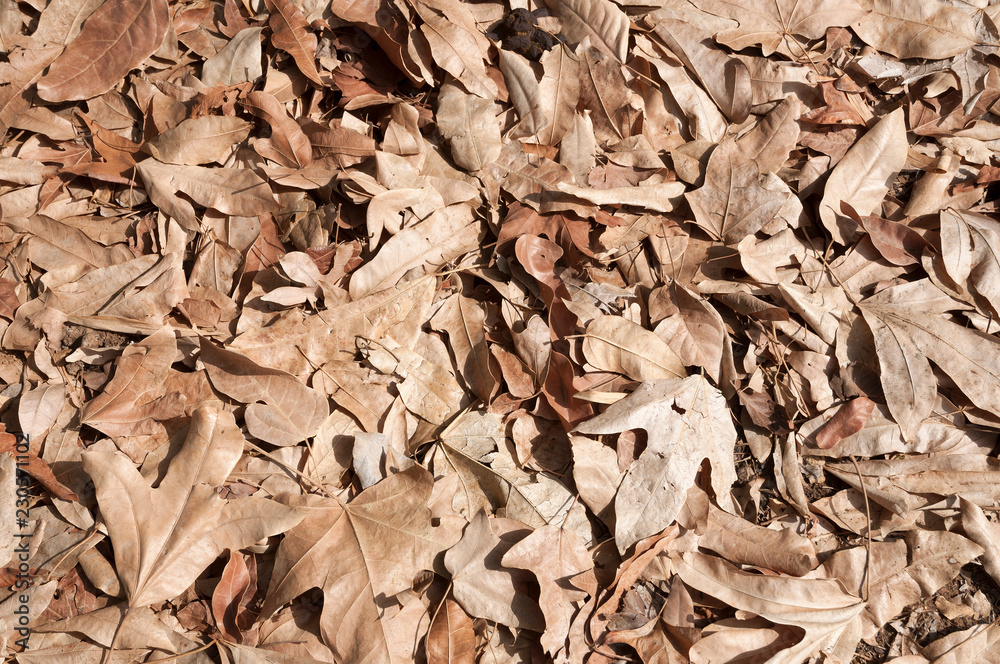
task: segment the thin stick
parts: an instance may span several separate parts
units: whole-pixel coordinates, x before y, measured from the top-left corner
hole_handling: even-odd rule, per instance
[[[869,500],[863,477],[855,457],[851,454],[850,459],[856,471],[862,489],[865,505],[867,523],[866,536],[867,534],[866,549],[865,594],[863,598],[867,603],[870,596],[871,566],[871,516]]]

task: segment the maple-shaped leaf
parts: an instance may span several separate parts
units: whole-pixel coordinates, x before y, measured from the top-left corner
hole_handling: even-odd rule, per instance
[[[923,420],[932,413],[937,391],[937,383],[930,365],[931,361],[952,379],[957,386],[977,406],[1000,416],[1000,394],[995,388],[1000,378],[1000,344],[995,337],[948,320],[945,312],[963,307],[937,288],[928,279],[887,288],[863,301],[859,307],[872,332],[881,370],[881,380],[888,407],[906,440],[912,440]]]
[[[828,28],[846,26],[865,16],[867,12],[853,0],[818,0],[811,2],[783,1],[777,0],[763,3],[752,0],[695,0],[694,4],[706,12],[738,21],[739,27],[722,31],[715,35],[715,40],[737,51],[760,44],[765,57],[776,51],[793,58],[801,57],[805,47],[794,37],[803,37],[808,41],[822,38]]]
[[[292,497],[291,504],[306,513],[306,518],[286,535],[278,551],[270,588],[261,613],[268,616],[283,604],[314,587],[320,587],[325,595],[319,629],[323,639],[342,664],[372,664],[402,661],[393,644],[393,631],[398,629],[397,621],[387,613],[386,605],[396,605],[393,596],[410,588],[417,572],[433,568],[434,557],[458,541],[464,519],[445,516],[434,526],[428,505],[434,485],[432,476],[418,465],[392,475],[364,491],[349,503],[314,495]]]
[[[736,440],[736,433],[724,396],[701,376],[644,382],[633,393],[607,408],[605,412],[577,426],[576,432],[591,434],[611,434],[641,428],[649,434],[647,447],[632,465],[619,487],[615,500],[616,527],[615,537],[619,550],[623,552],[638,540],[660,532],[674,521],[684,502],[687,489],[693,486],[702,462],[707,459],[711,464],[711,484],[721,503],[736,479],[733,457]]]
[[[231,414],[216,406],[202,406],[193,414],[183,448],[172,460],[164,478],[154,489],[123,453],[88,450],[82,453],[83,467],[94,481],[97,499],[114,549],[116,570],[131,607],[143,606],[176,596],[186,590],[225,549],[238,550],[295,526],[304,517],[298,510],[264,498],[251,497],[225,501],[217,492],[243,454],[244,440]]]

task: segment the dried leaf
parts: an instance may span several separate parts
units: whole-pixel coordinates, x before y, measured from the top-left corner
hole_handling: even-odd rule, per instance
[[[672,349],[655,334],[628,320],[617,316],[598,316],[588,325],[583,347],[588,362],[600,370],[617,372],[639,381],[681,377],[686,375],[684,364]]]
[[[47,73],[37,84],[38,95],[46,101],[55,102],[90,99],[110,90],[129,71],[141,64],[159,48],[167,32],[169,20],[166,0],[108,0],[88,18],[80,33],[50,67]]]
[[[925,2],[921,0],[874,0],[872,12],[851,26],[862,40],[879,50],[889,53],[901,59],[913,58],[942,59],[958,55],[965,52],[977,44],[976,29],[971,17],[960,9],[936,0]]]
[[[315,58],[318,42],[316,35],[308,31],[309,25],[301,9],[292,0],[264,0],[271,15],[269,24],[273,32],[271,40],[274,47],[291,54],[300,72],[315,83],[322,86],[324,83],[315,65]]]
[[[116,568],[131,607],[140,607],[175,596],[187,589],[202,572],[226,549],[238,550],[269,536],[287,531],[302,520],[302,515],[296,510],[267,499],[251,497],[228,501],[219,497],[217,491],[242,456],[244,442],[232,415],[218,408],[201,407],[193,415],[183,448],[172,460],[165,476],[154,490],[122,453],[90,450],[83,452],[83,468],[95,482],[97,498],[115,553]]]

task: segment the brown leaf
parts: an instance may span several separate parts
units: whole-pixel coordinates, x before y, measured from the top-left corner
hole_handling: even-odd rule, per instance
[[[152,434],[163,429],[157,422],[177,417],[183,414],[185,395],[178,393],[165,393],[165,382],[170,365],[174,362],[177,351],[175,335],[169,325],[140,342],[130,345],[122,354],[116,365],[115,375],[106,385],[102,393],[87,403],[81,414],[81,422],[112,436]]]
[[[456,85],[445,83],[439,92],[437,120],[442,136],[449,141],[452,156],[458,166],[469,171],[478,171],[492,163],[499,157],[501,148],[500,130],[494,112],[494,101],[465,93]]]
[[[218,348],[202,337],[200,357],[214,388],[238,401],[248,404],[245,413],[247,429],[251,435],[278,446],[294,445],[315,435],[319,427],[330,413],[326,396],[306,386],[293,376],[283,371],[260,366],[238,353]]]
[[[448,334],[450,346],[455,358],[456,364],[470,390],[485,403],[489,403],[499,388],[499,366],[487,347],[485,328],[486,313],[476,302],[458,292],[449,298],[430,320],[432,328]]]
[[[608,0],[587,1],[583,0],[546,0],[545,5],[562,20],[562,32],[570,43],[580,43],[588,36],[594,46],[621,62],[626,60],[630,22],[626,14],[616,5]]]
[[[305,520],[286,534],[280,546],[271,583],[261,615],[270,615],[287,602],[317,586],[322,590],[324,598],[319,624],[320,634],[340,662],[351,664],[400,661],[391,651],[392,633],[402,621],[385,615],[381,603],[410,588],[416,574],[422,570],[432,569],[434,557],[457,542],[460,536],[461,520],[447,515],[435,526],[428,506],[434,482],[427,470],[416,466],[393,475],[364,491],[347,504],[319,495],[294,496],[289,500],[298,512],[305,512]]]
[[[110,90],[128,72],[142,63],[159,48],[167,32],[169,20],[166,0],[111,0],[105,3],[88,18],[81,32],[52,64],[47,74],[38,82],[37,89],[39,97],[50,102],[58,102],[89,99]]]
[[[204,116],[206,117],[187,119],[177,126],[163,132],[151,141],[147,142],[143,147],[158,160],[165,163],[188,165],[205,164],[221,160],[229,151],[233,145],[245,139],[249,133],[251,126],[248,122],[238,118],[225,116]]]
[[[292,0],[264,0],[271,15],[269,24],[273,32],[271,40],[274,47],[291,54],[300,72],[316,84],[323,87],[324,83],[315,65],[315,58],[318,42],[316,35],[308,31],[309,25],[301,9]]]
[[[192,417],[183,449],[172,459],[166,474],[157,488],[153,489],[122,453],[90,450],[83,452],[83,468],[95,482],[97,498],[114,550],[117,571],[131,607],[141,607],[181,594],[225,549],[238,550],[269,536],[286,531],[302,520],[302,513],[268,499],[251,497],[228,501],[219,497],[217,491],[241,457],[244,443],[232,415],[216,407],[201,407]]]
[[[428,664],[474,664],[476,655],[475,636],[472,619],[466,614],[459,604],[451,599],[446,599],[430,626],[427,637],[426,648]]]

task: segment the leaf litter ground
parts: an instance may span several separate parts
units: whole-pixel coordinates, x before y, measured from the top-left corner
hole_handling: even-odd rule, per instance
[[[18,661],[465,664],[478,663],[972,663],[1000,661],[1000,462],[993,451],[1000,425],[1000,228],[996,210],[1000,130],[997,5],[931,0],[724,2],[716,0],[547,0],[544,6],[486,1],[136,0],[0,0],[0,382],[4,654]],[[31,635],[12,629],[27,614]]]

